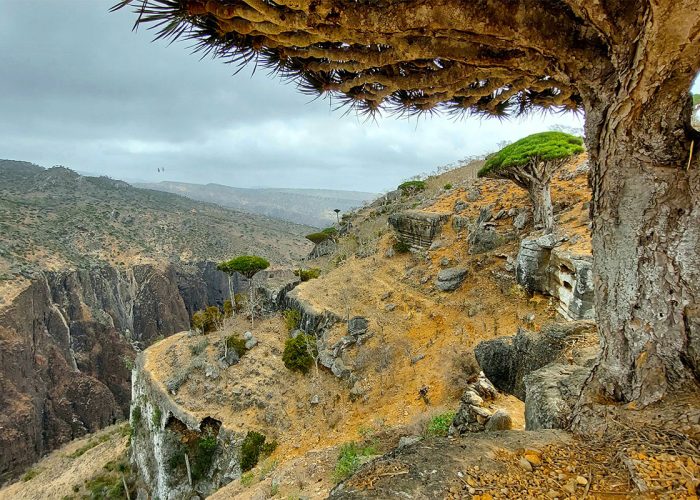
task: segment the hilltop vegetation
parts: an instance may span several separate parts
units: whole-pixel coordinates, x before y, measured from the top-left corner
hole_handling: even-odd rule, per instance
[[[231,255],[254,252],[280,263],[288,263],[307,254],[310,244],[303,237],[311,228],[261,216],[239,212],[161,192],[135,188],[126,183],[103,177],[84,177],[64,167],[44,169],[31,163],[3,160],[0,164],[0,232],[0,280],[9,280],[21,275],[28,276],[36,268],[49,269],[70,266],[82,266],[98,260],[124,265],[165,260],[221,259]]]

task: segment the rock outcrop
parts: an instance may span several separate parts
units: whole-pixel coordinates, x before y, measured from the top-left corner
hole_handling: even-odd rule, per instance
[[[152,378],[144,366],[143,354],[137,358],[133,379],[131,418],[132,430],[132,460],[144,482],[150,491],[151,497],[165,500],[204,497],[241,475],[241,449],[245,436],[227,429],[217,420],[210,417],[198,418],[173,401],[162,384]]]
[[[159,337],[188,329],[191,312],[210,304],[221,304],[228,295],[228,279],[211,262],[187,265],[168,265],[162,268],[144,264],[125,270],[107,266],[72,271],[44,273],[0,311],[0,424],[3,431],[0,436],[0,480],[11,477],[46,453],[68,441],[115,422],[127,415],[131,396],[131,368],[136,351],[145,347]]]
[[[522,400],[526,400],[525,376],[555,361],[562,360],[563,352],[579,340],[586,340],[586,344],[590,345],[595,342],[595,326],[593,322],[580,321],[568,323],[552,323],[544,326],[540,332],[532,332],[522,328],[513,337],[503,337],[479,343],[474,350],[478,363],[488,379],[501,391],[514,395]]]
[[[446,213],[426,212],[415,210],[408,210],[389,216],[388,220],[391,226],[397,231],[400,240],[417,248],[428,249],[444,224],[449,219],[450,214]]]
[[[299,328],[307,333],[319,334],[324,330],[341,321],[341,318],[327,310],[322,311],[318,309],[312,304],[299,296],[298,290],[294,289],[284,295],[284,307],[298,310],[301,316]]]
[[[435,285],[439,290],[447,292],[456,290],[462,283],[468,275],[468,270],[465,268],[460,268],[457,267],[453,268],[442,269],[438,274],[435,283]]]
[[[332,254],[336,251],[337,247],[336,243],[333,239],[329,238],[316,244],[312,250],[309,254],[308,259],[313,259]]]
[[[531,293],[535,291],[548,294],[559,299],[558,311],[566,318],[572,320],[593,319],[594,315],[592,259],[590,255],[573,255],[567,252],[561,251],[555,247],[562,241],[555,236],[550,234],[534,238],[526,238],[522,240],[516,262],[516,278],[518,283]]]
[[[256,274],[253,280],[257,288],[257,293],[262,299],[261,307],[265,313],[275,312],[281,309],[285,306],[286,295],[298,285],[301,281],[300,277],[296,276],[292,270],[286,269],[281,270],[261,271]]]

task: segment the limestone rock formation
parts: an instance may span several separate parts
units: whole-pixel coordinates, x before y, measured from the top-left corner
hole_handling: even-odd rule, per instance
[[[310,253],[307,259],[313,259],[328,255],[334,253],[337,247],[336,242],[329,238],[316,244]]]
[[[551,233],[540,237],[526,238],[521,241],[520,249],[516,261],[516,276],[517,282],[530,292],[539,292],[551,295],[559,299],[559,312],[566,318],[571,320],[594,319],[594,293],[592,265],[592,259],[590,255],[573,255],[555,248],[562,240]]]
[[[587,321],[566,323],[552,323],[544,326],[540,332],[533,332],[520,328],[515,336],[499,338],[479,343],[474,350],[478,363],[488,379],[501,391],[514,395],[524,401],[526,396],[524,377],[529,374],[555,361],[560,360],[566,348],[577,340],[586,339],[589,345],[595,341],[595,327],[594,323]]]
[[[408,210],[390,216],[388,220],[391,225],[398,233],[399,239],[415,247],[428,249],[444,223],[449,219],[450,214],[444,213],[426,212],[414,210]]]

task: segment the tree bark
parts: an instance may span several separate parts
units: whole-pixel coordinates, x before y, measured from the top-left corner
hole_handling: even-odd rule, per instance
[[[626,76],[618,75],[608,89],[595,89],[596,98],[588,100],[586,117],[587,139],[592,168],[590,181],[592,189],[593,246],[596,313],[602,350],[576,411],[603,396],[619,402],[634,402],[637,407],[658,401],[671,392],[694,385],[700,377],[700,323],[697,305],[700,301],[700,163],[689,160],[691,145],[698,145],[698,136],[690,127],[690,86],[693,75],[686,71],[666,74],[649,70],[650,79],[632,71]]]
[[[552,232],[554,223],[553,212],[550,190],[550,179],[548,178],[543,182],[533,182],[529,185],[528,190],[529,197],[533,207],[533,217],[535,225],[542,225],[547,232]]]

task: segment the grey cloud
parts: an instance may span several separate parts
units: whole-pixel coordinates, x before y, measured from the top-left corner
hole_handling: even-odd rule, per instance
[[[443,117],[417,122],[384,118],[369,124],[331,110],[327,100],[310,101],[290,86],[259,72],[251,77],[248,68],[233,78],[234,68],[219,61],[205,60],[190,54],[185,44],[151,43],[152,33],[145,30],[130,32],[134,17],[127,11],[107,13],[114,0],[0,0],[0,69],[0,158],[24,159],[44,165],[63,164],[78,170],[124,178],[224,183],[239,186],[329,187],[375,191],[389,189],[405,178],[476,153],[492,150],[499,140],[511,140],[557,123],[580,125],[580,119],[555,117],[506,122],[467,120],[455,123]],[[156,174],[157,167],[166,167],[166,174]]]

